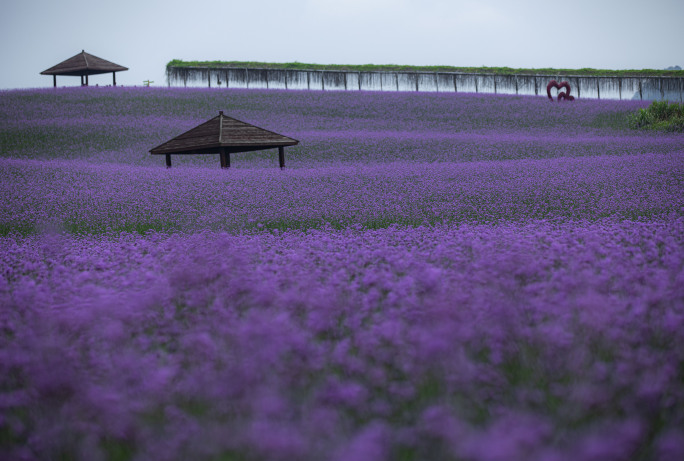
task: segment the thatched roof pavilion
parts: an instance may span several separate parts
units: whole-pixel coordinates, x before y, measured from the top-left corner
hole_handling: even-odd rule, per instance
[[[116,72],[125,71],[129,69],[119,65],[87,53],[83,49],[82,52],[42,72],[41,75],[53,75],[53,84],[56,88],[56,75],[75,76],[81,76],[81,85],[88,86],[88,76],[93,75],[112,72],[113,76],[113,85],[116,86]]]
[[[219,154],[221,168],[230,168],[230,153],[246,152],[278,148],[280,169],[284,168],[284,147],[297,145],[299,141],[264,129],[224,115],[223,111],[219,111],[219,115],[176,137],[150,150],[151,155],[166,155],[166,167],[171,167],[171,154],[187,155],[192,154]]]

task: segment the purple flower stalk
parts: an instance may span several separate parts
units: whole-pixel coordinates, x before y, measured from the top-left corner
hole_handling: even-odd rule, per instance
[[[589,100],[551,106],[545,98],[456,94],[339,93],[81,88],[0,92],[0,429],[0,459],[270,459],[591,460],[676,459],[684,456],[684,269],[683,137],[630,131],[622,118],[644,103]],[[217,156],[183,158],[169,171],[146,151],[213,114],[216,109],[301,140],[282,172],[272,152],[237,154],[229,171],[219,169]]]

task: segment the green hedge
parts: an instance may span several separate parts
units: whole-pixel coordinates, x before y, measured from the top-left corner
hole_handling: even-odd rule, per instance
[[[173,67],[242,68],[288,69],[295,70],[326,70],[349,71],[402,71],[425,72],[455,72],[478,73],[513,74],[572,75],[639,76],[661,76],[684,77],[684,70],[656,70],[652,69],[630,70],[615,70],[584,68],[580,69],[565,69],[543,68],[534,69],[501,67],[467,67],[445,66],[415,66],[390,64],[386,65],[367,64],[361,65],[327,64],[315,64],[294,62],[288,63],[276,63],[245,61],[186,61],[174,59],[167,64],[167,68]]]

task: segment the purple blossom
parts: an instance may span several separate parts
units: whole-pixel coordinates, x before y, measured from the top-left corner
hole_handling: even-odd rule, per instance
[[[0,197],[0,456],[15,459],[420,459],[524,460],[663,459],[681,457],[684,420],[684,298],[683,137],[629,131],[619,120],[643,103],[581,100],[553,107],[544,98],[446,94],[331,93],[91,88],[0,92]],[[232,115],[303,140],[288,156],[288,168],[280,172],[271,153],[236,156],[233,170],[220,171],[217,158],[187,158],[168,171],[146,149],[211,116],[216,108],[231,109]]]

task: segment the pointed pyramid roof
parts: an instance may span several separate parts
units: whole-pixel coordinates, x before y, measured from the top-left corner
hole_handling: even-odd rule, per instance
[[[219,115],[176,137],[150,150],[150,154],[217,153],[221,147],[230,153],[251,151],[296,145],[299,141],[224,115],[223,111],[219,111]]]
[[[90,75],[113,72],[125,71],[129,69],[119,65],[87,53],[82,50],[82,52],[46,70],[40,73],[43,75]]]

